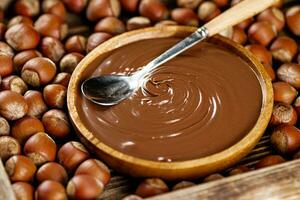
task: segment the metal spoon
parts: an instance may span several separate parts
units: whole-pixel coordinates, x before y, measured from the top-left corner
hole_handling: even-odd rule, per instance
[[[145,80],[146,82],[145,76],[149,74],[153,70],[191,47],[207,38],[216,34],[229,27],[233,26],[273,5],[279,1],[277,0],[245,0],[212,20],[189,36],[172,47],[146,65],[139,71],[130,76],[120,75],[107,75],[95,77],[86,80],[82,83],[81,90],[86,98],[97,104],[105,106],[109,106],[117,104],[132,95],[134,91],[138,89]]]

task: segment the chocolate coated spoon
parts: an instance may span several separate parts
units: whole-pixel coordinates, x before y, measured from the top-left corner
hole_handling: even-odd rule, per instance
[[[85,80],[81,86],[82,92],[86,98],[97,104],[105,106],[109,106],[117,104],[132,95],[134,91],[138,89],[147,79],[147,75],[154,69],[191,47],[209,37],[221,32],[228,27],[236,25],[244,20],[253,16],[278,2],[280,0],[245,0],[215,18],[200,28],[192,34],[175,45],[153,60],[145,66],[139,71],[130,76],[122,75],[106,75],[95,77]]]

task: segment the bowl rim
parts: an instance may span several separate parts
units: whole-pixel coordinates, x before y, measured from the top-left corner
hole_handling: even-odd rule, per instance
[[[231,163],[236,162],[249,153],[259,140],[263,134],[267,126],[271,116],[273,105],[273,92],[271,80],[263,66],[250,52],[240,45],[226,38],[219,36],[215,36],[215,38],[220,41],[236,53],[248,59],[247,63],[251,63],[254,65],[261,77],[260,84],[262,88],[262,105],[260,114],[256,123],[249,133],[234,145],[220,152],[204,157],[185,161],[163,162],[148,160],[132,156],[118,151],[103,143],[89,131],[81,120],[76,107],[76,98],[78,90],[78,84],[80,83],[81,75],[93,60],[100,55],[130,43],[141,40],[153,38],[165,38],[174,36],[178,33],[183,33],[188,34],[193,32],[197,29],[195,27],[177,26],[167,26],[165,27],[156,27],[146,28],[128,32],[112,38],[100,45],[91,52],[78,64],[71,77],[67,93],[67,105],[74,128],[79,131],[80,136],[87,140],[99,150],[119,161],[122,163],[138,166],[149,169],[174,170],[180,170],[192,168],[199,168],[207,166],[210,164],[217,164],[227,166]]]

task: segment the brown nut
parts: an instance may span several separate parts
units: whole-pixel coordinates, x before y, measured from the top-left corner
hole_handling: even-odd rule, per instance
[[[300,89],[300,64],[287,63],[280,66],[277,71],[277,75],[278,79],[284,81],[288,83],[297,89]]]
[[[40,118],[42,117],[43,113],[47,111],[47,107],[44,101],[42,93],[38,91],[32,90],[28,90],[24,95],[25,101],[27,102],[28,108],[28,113],[26,113],[30,116]]]
[[[34,189],[32,185],[28,183],[24,182],[16,182],[12,184],[12,188],[15,195],[17,199],[18,200],[33,200],[34,198]]]
[[[199,22],[197,14],[191,9],[189,8],[176,8],[172,10],[171,14],[171,18],[179,24],[181,25],[196,26],[196,27],[199,26]]]
[[[126,28],[123,22],[117,18],[115,17],[106,17],[102,19],[95,25],[94,32],[105,32],[114,35],[120,34],[126,31]]]
[[[14,56],[14,52],[12,48],[10,46],[4,42],[0,41],[0,54],[5,54],[12,57]]]
[[[42,57],[37,57],[31,59],[25,63],[22,69],[21,76],[24,81],[28,84],[34,87],[38,87],[42,85],[45,85],[52,81],[56,73],[56,67],[55,65],[50,59]]]
[[[5,38],[8,44],[18,51],[30,49],[35,49],[39,43],[40,39],[40,37],[38,33],[32,26],[22,23],[23,24],[18,24],[11,27],[7,30],[5,34]]]
[[[59,182],[64,185],[65,184],[67,183],[68,179],[68,175],[65,169],[60,164],[53,162],[50,162],[46,163],[39,168],[36,174],[36,178],[39,183],[42,183],[43,181],[50,180]]]
[[[66,100],[67,92],[67,88],[62,85],[58,84],[50,84],[46,86],[43,91],[43,96],[46,103],[49,107],[54,108],[63,108],[65,104]]]
[[[0,92],[0,114],[8,120],[16,120],[21,118],[26,115],[28,110],[28,106],[23,96],[15,92],[9,90],[5,90],[5,91]]]
[[[133,17],[128,20],[126,24],[126,29],[129,31],[138,29],[147,27],[151,26],[151,22],[149,18],[144,17],[140,16],[136,17]]]
[[[253,18],[249,18],[243,21],[236,25],[238,27],[245,30],[246,29],[254,22],[254,18],[252,17]]]
[[[17,155],[21,154],[21,147],[19,143],[15,138],[8,136],[0,136],[0,159],[2,159],[2,161],[6,161],[9,158],[15,155]]]
[[[297,114],[293,106],[287,104],[281,103],[275,103],[273,109],[271,117],[270,124],[271,126],[284,125],[295,125],[297,121]]]
[[[67,54],[61,59],[60,64],[60,69],[62,72],[66,72],[72,74],[72,73],[75,69],[80,61],[84,58],[84,57],[85,56],[79,53],[74,52],[72,53]]]
[[[0,53],[0,76],[3,77],[11,75],[13,72],[13,63],[12,56],[9,55],[5,53],[1,52]]]
[[[13,60],[14,66],[14,68],[17,73],[20,73],[25,63],[31,59],[37,57],[42,57],[42,54],[36,50],[27,50],[20,52],[14,56]]]
[[[34,24],[34,28],[43,36],[47,36],[55,38],[59,40],[60,40],[64,39],[67,34],[68,28],[67,24],[65,24],[61,18],[55,15],[51,14],[43,14],[36,20]]]
[[[18,93],[23,95],[28,89],[28,88],[25,82],[19,77],[15,75],[10,75],[12,76],[8,76],[3,79],[2,80],[1,85],[1,89],[4,90],[10,90]]]
[[[270,155],[268,156],[267,156],[262,159],[256,164],[255,168],[258,169],[266,167],[271,166],[285,162],[285,159],[278,155]]]
[[[279,102],[285,103],[287,104],[291,104],[297,96],[298,93],[296,89],[289,84],[288,83],[279,81],[280,82],[277,82],[273,83],[274,99],[274,101]]]
[[[300,36],[300,22],[299,24],[300,16],[300,6],[298,5],[299,6],[294,6],[289,8],[286,12],[286,19],[288,27],[292,32],[294,34],[298,36]]]
[[[272,53],[274,59],[278,60],[282,62],[291,62],[296,55],[298,50],[298,46],[295,40],[289,37],[285,36],[280,36],[282,37],[278,37],[272,44],[270,49]]]
[[[4,40],[5,34],[6,30],[7,32],[7,28],[6,24],[5,24],[1,22],[0,23],[0,40]]]
[[[28,116],[26,116],[21,119],[17,120],[12,126],[12,131],[11,133],[13,137],[19,141],[19,143],[23,145],[29,137],[39,132],[44,132],[44,127],[41,121],[38,119],[34,117]]]
[[[68,84],[70,80],[71,76],[70,74],[65,72],[60,72],[62,73],[58,73],[53,81],[54,84],[59,84],[65,86],[67,89],[68,85]]]
[[[193,9],[193,10],[197,8],[203,0],[177,0],[176,2],[178,7],[181,7]]]
[[[243,29],[239,27],[235,26],[234,28],[233,26],[233,32],[231,38],[234,41],[240,44],[245,44],[247,41],[247,35]]]
[[[160,27],[167,26],[177,25],[178,23],[172,20],[164,20],[159,22],[158,21],[155,25],[156,27]]]
[[[285,18],[283,13],[280,9],[273,7],[268,9],[267,9],[258,15],[257,20],[260,21],[268,21],[275,25],[277,31],[281,31],[284,28],[285,24]]]
[[[147,179],[146,179],[142,182],[139,185],[136,190],[135,194],[144,198],[153,196],[164,193],[168,192],[169,190],[168,186],[167,186],[163,180],[156,178],[149,178]]]
[[[11,157],[6,161],[5,166],[6,171],[9,177],[12,182],[21,181],[28,182],[32,180],[36,171],[36,167],[34,164],[28,157],[20,155],[16,155]]]
[[[201,21],[206,22],[207,22],[219,15],[221,12],[220,10],[214,2],[208,1],[204,1],[206,2],[201,3],[198,9],[198,16]]]
[[[272,65],[272,55],[264,46],[257,44],[250,44],[252,45],[247,45],[246,48],[247,49],[263,64]]]
[[[0,136],[4,136],[9,135],[10,131],[10,126],[7,120],[4,118],[0,116]]]
[[[263,64],[263,65],[265,69],[272,81],[274,81],[276,79],[276,75],[274,70],[272,66],[273,65],[267,64]]]
[[[300,148],[300,130],[293,126],[286,125],[284,126],[280,126],[278,127],[274,130],[273,131],[271,135],[271,141],[272,145],[279,153],[284,154],[289,154],[294,152]]]
[[[224,7],[228,5],[229,4],[229,0],[213,0],[214,3],[219,7]]]
[[[31,136],[26,142],[24,146],[24,154],[28,157],[38,166],[50,161],[54,161],[56,157],[56,145],[53,139],[45,133],[44,132],[40,132]]]
[[[68,10],[74,13],[78,13],[82,12],[85,8],[87,4],[88,1],[86,0],[63,0],[63,2],[66,6]]]
[[[42,39],[41,44],[41,51],[43,54],[45,56],[52,60],[53,62],[58,63],[63,56],[64,56],[65,52],[63,44],[57,39],[56,39],[52,37],[46,37]]]
[[[66,15],[66,10],[64,5],[63,2],[62,2],[58,0],[45,0],[43,1],[42,2],[42,7],[43,13],[46,13],[55,15],[59,17],[63,20],[65,19]]]
[[[104,185],[104,186],[108,184],[110,180],[110,172],[108,168],[104,163],[99,160],[95,159],[89,159],[87,160],[86,160],[79,165],[75,173],[75,175],[78,175],[83,174],[90,175],[96,178],[101,181]]]
[[[241,165],[231,170],[229,173],[230,176],[240,174],[251,171],[252,170],[248,167],[244,165]]]
[[[18,15],[12,18],[8,21],[7,28],[9,28],[15,25],[20,24],[26,24],[32,26],[33,24],[33,22],[31,18],[20,15]]]
[[[250,26],[249,30],[248,31],[248,37],[251,42],[260,44],[264,46],[268,46],[277,35],[277,30],[275,26],[271,22],[265,21],[259,21],[261,22],[256,22]]]
[[[86,149],[81,143],[75,141],[71,141],[66,143],[59,149],[58,154],[58,159],[60,163],[61,164],[68,170],[74,171],[82,162],[89,158],[89,153]]]
[[[53,109],[48,111],[43,115],[42,120],[43,123],[47,133],[56,138],[63,138],[67,136],[70,132],[70,124],[67,116],[63,111],[55,109]]]
[[[91,51],[99,45],[107,40],[113,36],[107,33],[101,32],[97,32],[99,33],[94,33],[90,35],[87,41],[86,51],[89,53]]]
[[[94,21],[98,20],[104,17],[110,16],[117,17],[120,15],[121,10],[121,6],[118,0],[90,0],[88,6],[86,10],[86,15],[89,21]]]
[[[87,41],[85,37],[80,35],[74,35],[67,39],[66,43],[65,44],[65,48],[67,52],[72,53],[70,52],[75,52],[83,54],[85,54],[86,47],[86,43]]]
[[[203,179],[203,183],[210,182],[221,179],[225,178],[224,177],[223,175],[216,173],[214,174],[212,174],[208,176]]]
[[[43,182],[37,187],[35,194],[35,199],[40,200],[66,200],[68,199],[66,191],[64,187],[61,183],[51,180],[47,180]]]
[[[139,11],[140,15],[148,18],[152,21],[156,22],[159,21],[164,20],[168,18],[169,12],[166,6],[159,0],[141,0],[140,4],[139,5]]]
[[[89,175],[75,175],[69,182],[67,186],[67,193],[70,198],[75,199],[97,199],[102,194],[104,187],[102,182],[96,179],[96,178]]]
[[[140,0],[120,0],[120,1],[122,8],[123,9],[128,12],[129,12],[133,13],[137,11],[138,5]]]
[[[172,187],[173,192],[174,190],[178,190],[194,186],[197,185],[195,183],[188,181],[182,181],[178,183]]]
[[[16,14],[18,15],[22,15],[30,18],[35,16],[39,14],[40,10],[40,5],[39,0],[17,0],[14,5],[14,9]]]

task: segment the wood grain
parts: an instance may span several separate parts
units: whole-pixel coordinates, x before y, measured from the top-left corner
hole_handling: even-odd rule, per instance
[[[16,199],[13,192],[11,185],[5,170],[2,162],[0,158],[0,199],[3,200],[16,200]]]
[[[279,199],[281,200],[300,199],[300,159],[295,161],[292,161],[275,166],[235,176],[213,182],[185,189],[151,198],[148,200],[165,200],[182,199],[197,200],[199,199],[204,200],[208,200],[212,199],[216,200],[220,199],[233,200],[245,200],[243,199],[259,200],[263,199],[266,200],[270,199],[275,200]]]

